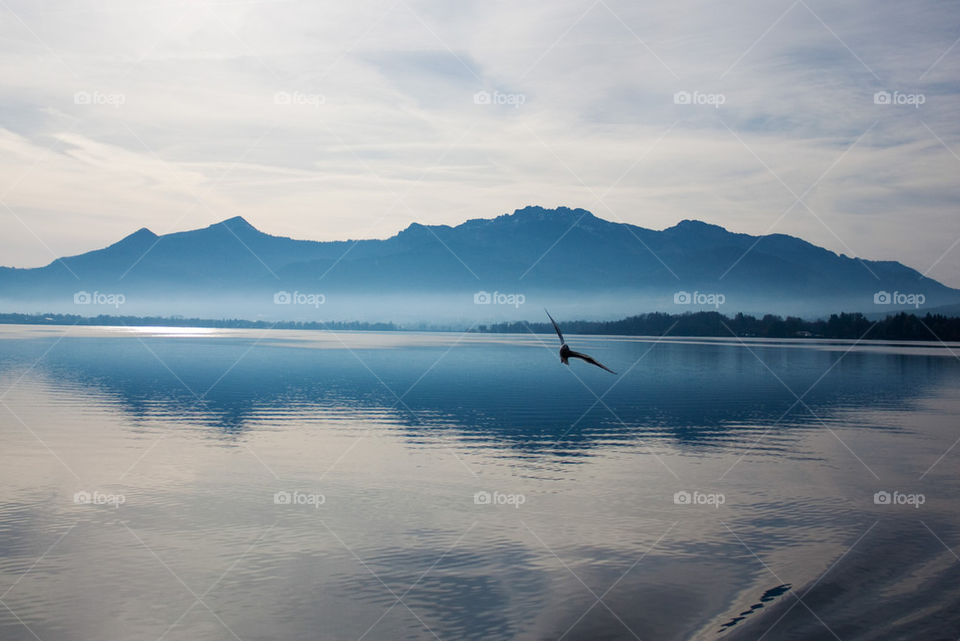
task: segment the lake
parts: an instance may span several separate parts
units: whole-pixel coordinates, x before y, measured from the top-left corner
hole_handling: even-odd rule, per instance
[[[960,345],[853,343],[838,341],[567,336],[570,344],[621,373],[615,376],[577,360],[561,365],[556,336],[133,328],[0,326],[0,640],[58,640],[547,639],[956,639],[960,634]]]

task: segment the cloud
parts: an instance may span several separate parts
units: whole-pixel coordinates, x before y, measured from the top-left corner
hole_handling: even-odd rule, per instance
[[[955,8],[939,3],[850,2],[839,5],[808,1],[783,4],[685,2],[639,3],[606,0],[598,3],[382,2],[321,7],[299,2],[199,3],[9,3],[0,24],[0,101],[3,117],[0,197],[16,215],[0,208],[0,248],[8,264],[35,265],[50,261],[50,251],[74,253],[106,244],[143,225],[161,232],[195,227],[238,214],[269,232],[321,239],[390,235],[413,221],[448,224],[495,215],[531,203],[588,207],[603,217],[661,229],[685,218],[700,218],[745,233],[788,232],[841,252],[904,262],[960,287],[960,250],[947,251],[960,235],[956,173],[960,166],[960,124],[955,119],[960,46],[954,47]],[[877,91],[924,96],[923,105],[874,104]],[[676,92],[722,97],[722,104],[675,104]],[[482,90],[502,100],[478,105],[473,96]],[[78,105],[76,92],[90,93],[90,101]]]

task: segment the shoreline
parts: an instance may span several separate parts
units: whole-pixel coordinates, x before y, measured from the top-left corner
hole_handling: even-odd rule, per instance
[[[928,314],[923,317],[902,312],[872,322],[860,313],[832,315],[828,320],[807,321],[799,318],[766,315],[760,319],[742,314],[730,318],[717,312],[689,312],[682,314],[649,313],[612,321],[569,320],[564,327],[570,335],[584,335],[637,338],[722,340],[746,339],[752,342],[779,341],[847,344],[851,341],[878,344],[901,342],[907,346],[927,344],[949,348],[951,343],[960,344],[960,318]],[[168,327],[173,328],[332,331],[412,332],[491,334],[552,334],[549,323],[523,321],[505,322],[489,325],[482,324],[450,323],[400,325],[392,321],[334,321],[254,320],[238,318],[217,319],[175,316],[141,316],[7,313],[0,312],[0,325],[116,327]]]

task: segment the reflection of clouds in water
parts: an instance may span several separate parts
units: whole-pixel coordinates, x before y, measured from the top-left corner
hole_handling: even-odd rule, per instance
[[[917,522],[920,517],[951,546],[957,542],[955,458],[948,456],[931,474],[922,516],[872,504],[875,481],[809,412],[796,410],[757,447],[748,447],[795,400],[751,353],[731,345],[660,344],[604,397],[626,426],[599,407],[553,446],[595,399],[548,351],[489,341],[463,342],[436,363],[449,345],[390,336],[394,349],[352,346],[386,384],[402,395],[420,419],[415,420],[358,360],[343,349],[293,349],[220,335],[209,338],[143,339],[188,386],[203,393],[235,362],[201,405],[136,339],[67,338],[27,373],[50,341],[0,341],[0,375],[7,384],[28,373],[5,400],[82,478],[76,481],[26,431],[5,425],[5,449],[0,455],[1,585],[11,585],[73,522],[79,525],[4,598],[42,638],[158,637],[193,601],[189,593],[123,526],[127,525],[198,594],[237,562],[205,600],[243,638],[302,638],[319,632],[356,639],[396,601],[371,570],[399,595],[423,576],[403,599],[441,638],[545,638],[588,639],[631,635],[595,597],[619,580],[603,601],[642,638],[713,638],[721,625],[745,615],[727,634],[751,630],[794,599],[789,592],[768,603],[760,597],[774,585],[808,586],[878,517],[884,522],[809,595],[828,622],[861,621],[861,609],[883,622],[927,606],[946,613],[959,583],[940,543]],[[892,487],[912,492],[917,477],[954,441],[956,409],[946,403],[955,388],[956,363],[948,359],[857,352],[847,355],[804,400]],[[756,353],[800,394],[838,358],[831,350],[763,348]],[[750,453],[722,482],[727,501],[721,510],[674,506],[672,494],[683,487],[710,489],[743,452]],[[398,604],[366,638],[434,638],[414,616]],[[229,635],[200,605],[170,633],[205,641]],[[125,495],[121,511],[74,505],[72,493],[82,486]],[[629,364],[650,346],[644,342],[591,339],[592,349]],[[484,489],[526,495],[522,510],[474,505],[473,494]],[[277,490],[323,493],[324,505],[301,510],[273,503]],[[0,639],[31,638],[15,619],[0,613]],[[652,442],[684,482],[672,478],[642,445]],[[784,580],[778,583],[732,534],[731,530]],[[577,373],[600,395],[608,389],[584,370]],[[782,630],[821,632],[798,620]],[[891,613],[880,612],[885,599],[893,599]]]

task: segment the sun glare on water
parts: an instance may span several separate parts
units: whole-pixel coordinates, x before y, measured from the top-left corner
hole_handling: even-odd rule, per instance
[[[154,326],[140,326],[138,327],[127,327],[121,328],[121,332],[141,336],[145,335],[155,337],[207,337],[225,333],[222,329],[216,328],[190,327]]]

